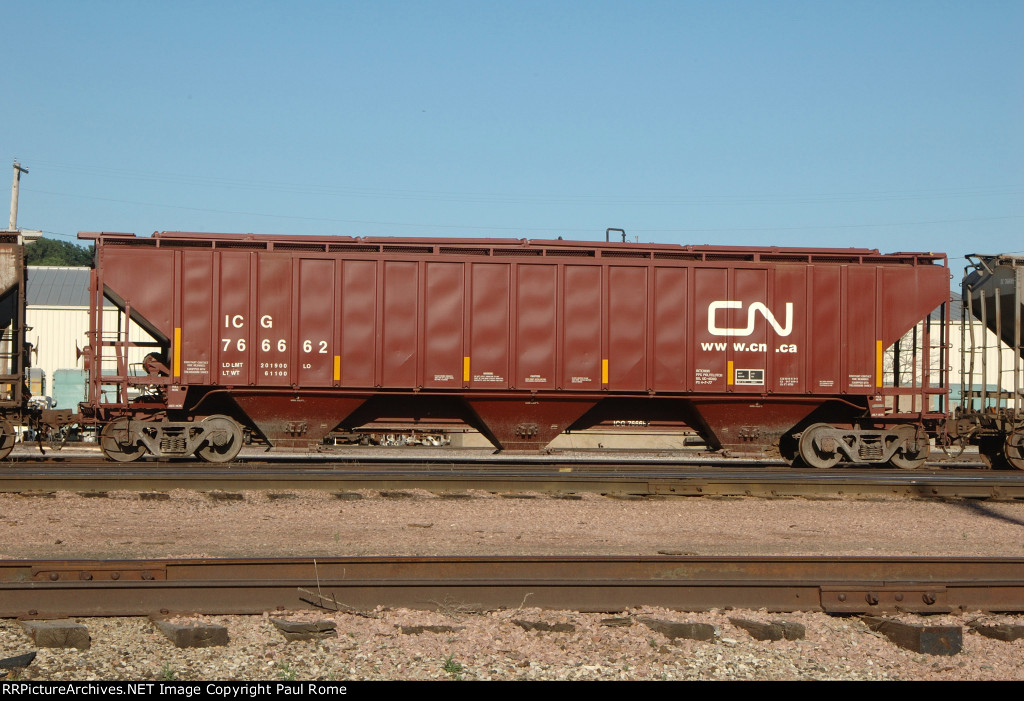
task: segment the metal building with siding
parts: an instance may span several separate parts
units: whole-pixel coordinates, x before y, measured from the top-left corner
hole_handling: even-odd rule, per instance
[[[87,345],[90,267],[29,266],[27,277],[27,341],[32,344],[31,367],[43,372],[43,394],[58,401],[57,409],[77,409],[77,402],[85,399],[83,362],[77,351]],[[119,314],[115,308],[104,310],[105,325],[109,328],[117,328]],[[72,371],[60,373],[63,385],[60,392],[55,392],[55,380],[59,371]],[[137,339],[145,334],[133,324],[133,333]],[[79,381],[82,387],[80,392],[68,385]]]

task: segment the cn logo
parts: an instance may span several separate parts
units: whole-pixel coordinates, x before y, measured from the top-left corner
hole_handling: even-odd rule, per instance
[[[774,329],[779,336],[788,336],[792,331],[793,305],[790,301],[785,304],[785,325],[781,326],[774,315],[763,303],[757,302],[751,304],[747,311],[747,324],[745,328],[722,328],[717,325],[716,316],[719,309],[740,309],[744,306],[742,301],[714,301],[709,304],[708,311],[708,332],[716,336],[748,336],[753,333],[756,313],[760,313],[764,318]]]

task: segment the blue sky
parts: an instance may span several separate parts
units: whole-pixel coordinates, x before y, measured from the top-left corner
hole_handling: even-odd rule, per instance
[[[309,234],[603,239],[606,227],[619,227],[644,242],[853,247],[948,252],[955,270],[965,252],[1024,252],[1024,2],[642,2],[486,2],[292,2],[226,1],[122,2],[5,2],[4,110],[0,114],[0,174],[17,158],[31,171],[22,180],[19,225],[70,240],[80,229],[149,233],[166,230]]]

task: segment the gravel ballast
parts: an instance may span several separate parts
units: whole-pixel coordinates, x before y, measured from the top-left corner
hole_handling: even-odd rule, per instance
[[[817,555],[1024,556],[1024,502],[914,500],[894,497],[830,499],[785,499],[686,497],[625,500],[586,494],[570,499],[533,494],[533,498],[473,491],[462,499],[418,490],[326,493],[317,491],[213,493],[171,491],[164,500],[140,493],[115,491],[101,497],[59,491],[49,496],[0,493],[0,558],[270,557],[280,554],[308,556],[429,555]]]
[[[396,493],[243,492],[240,499],[178,490],[160,500],[125,491],[106,494],[0,495],[0,558],[234,557],[400,555],[781,555],[1024,556],[1024,503],[881,498],[820,500],[681,498],[627,501],[586,494],[572,500],[539,495],[524,499],[475,491],[456,499],[421,491]],[[866,679],[1023,679],[1024,639],[1006,642],[980,636],[972,626],[999,623],[1024,624],[1024,617],[971,613],[905,619],[923,624],[963,626],[963,652],[946,657],[903,650],[855,617],[752,611],[680,612],[652,609],[597,614],[529,609],[485,611],[443,609],[438,611],[382,610],[361,613],[295,612],[290,618],[332,620],[338,635],[311,641],[286,642],[268,616],[208,616],[205,620],[228,628],[227,647],[177,648],[146,618],[83,618],[92,640],[88,650],[41,648],[31,666],[14,674],[25,680],[163,680],[586,679]],[[804,639],[759,642],[729,619],[797,622],[806,630]],[[708,623],[716,630],[710,641],[671,639],[648,621]],[[35,649],[17,621],[0,620],[0,659]],[[521,622],[541,624],[528,631]]]
[[[1021,663],[1024,641],[1002,642],[965,630],[963,652],[954,656],[934,656],[901,649],[857,619],[807,613],[769,614],[762,611],[736,611],[689,614],[656,609],[635,610],[613,616],[523,609],[514,611],[448,614],[405,610],[378,610],[361,615],[321,614],[337,624],[337,636],[314,641],[286,642],[267,616],[210,616],[206,620],[227,627],[231,642],[225,647],[177,648],[146,618],[83,619],[93,639],[89,650],[41,649],[34,662],[17,677],[24,680],[480,680],[841,680],[949,680],[1024,679]],[[795,621],[806,628],[805,639],[758,642],[729,618]],[[662,621],[701,621],[715,626],[715,637],[709,641],[670,639],[642,621],[652,619]],[[16,621],[0,621],[0,658],[25,652],[30,646]],[[960,625],[1013,618],[975,615],[933,617],[928,623]],[[545,622],[564,632],[528,631],[515,621]],[[414,626],[455,629],[450,631],[403,633]]]

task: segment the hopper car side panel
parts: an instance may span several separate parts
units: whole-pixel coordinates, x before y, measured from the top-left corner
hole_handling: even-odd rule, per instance
[[[558,269],[556,265],[517,266],[515,328],[514,336],[517,340],[515,355],[517,372],[515,376],[520,380],[524,389],[539,390],[551,390],[555,388],[559,359],[557,338],[559,333],[558,316],[558,304],[551,301],[558,299]]]
[[[680,309],[686,309],[688,302],[688,270],[684,268],[655,267],[653,271],[654,285],[650,300],[653,310],[650,321],[652,332],[650,365],[654,367],[651,376],[654,391],[677,393],[685,391],[689,385],[688,358],[686,338],[694,336],[690,315],[678,313]]]
[[[801,365],[807,370],[807,382],[803,389],[809,393],[817,392],[836,393],[840,388],[840,378],[843,373],[843,360],[844,328],[849,325],[844,309],[842,268],[835,266],[819,266],[808,272],[810,280],[804,297],[808,300],[808,324],[804,334],[812,334],[816,349],[802,364],[798,361],[796,373],[789,372],[785,377],[800,378]]]
[[[299,386],[320,387],[330,386],[334,382],[335,328],[335,279],[337,266],[330,260],[301,260],[297,292],[295,298],[298,309],[293,318],[297,324],[298,339],[302,339],[301,346],[293,347],[291,359],[298,372],[298,382]]]
[[[478,240],[289,238],[162,233],[150,238],[96,234],[97,287],[151,332],[169,371],[140,378],[93,375],[89,409],[104,422],[121,415],[150,420],[166,414],[181,423],[224,413],[275,445],[306,445],[352,417],[458,418],[482,430],[499,448],[539,449],[560,432],[614,416],[625,420],[669,417],[697,427],[714,447],[754,451],[777,450],[782,436],[818,414],[848,428],[934,421],[945,382],[922,357],[912,386],[886,386],[883,356],[892,345],[949,297],[944,257],[927,254],[880,255],[872,250],[749,249]],[[148,397],[165,396],[163,408],[128,399],[132,386],[150,386]],[[105,401],[100,385],[124,387],[118,402]],[[886,408],[877,397],[911,398],[907,409],[891,398]]]
[[[246,350],[245,330],[236,328],[238,310],[232,308],[230,295],[214,297],[214,290],[221,292],[220,285],[215,285],[213,257],[198,252],[186,251],[181,255],[181,274],[175,286],[178,292],[171,297],[177,302],[176,326],[167,332],[176,340],[172,356],[174,378],[184,385],[212,385],[215,369],[221,366],[217,361],[223,353],[225,360],[248,365],[249,354]],[[214,320],[220,317],[210,314],[216,307],[230,319],[224,330],[215,337]],[[223,349],[219,343],[222,336],[226,343]],[[146,284],[142,279],[138,284]]]
[[[377,344],[377,329],[379,322],[376,305],[377,293],[377,262],[372,260],[343,260],[340,264],[342,277],[341,316],[340,323],[334,331],[335,337],[339,339],[341,350],[339,361],[341,386],[355,388],[372,388],[376,385],[375,369],[380,350]]]

